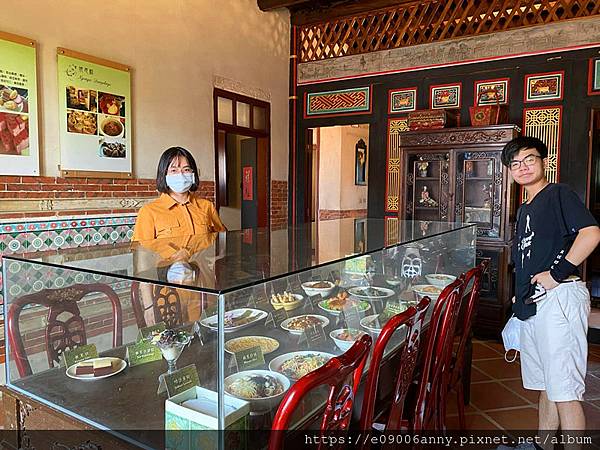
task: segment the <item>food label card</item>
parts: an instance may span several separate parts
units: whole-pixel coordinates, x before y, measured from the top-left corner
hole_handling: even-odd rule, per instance
[[[407,309],[406,306],[400,303],[394,302],[387,302],[386,306],[384,311],[388,313],[389,317],[390,316],[396,315],[403,312]]]
[[[140,328],[138,332],[138,336],[137,337],[138,341],[141,340],[149,338],[154,332],[159,333],[165,330],[166,326],[164,322],[161,322],[154,325]]]
[[[343,316],[346,327],[353,328],[359,328],[361,318],[361,314],[357,306],[352,307],[343,309],[341,316]]]
[[[335,284],[337,284],[341,277],[340,272],[337,270],[334,270],[330,271],[328,279]]]
[[[298,343],[299,346],[303,345],[307,345],[311,349],[316,349],[324,345],[327,341],[327,337],[324,330],[322,325],[312,325],[305,328],[300,336]]]
[[[126,349],[126,357],[131,367],[155,361],[162,360],[162,355],[160,349],[151,343],[145,340],[142,340],[138,342],[127,346]]]
[[[288,318],[286,310],[282,308],[277,310],[270,312],[265,322],[265,326],[270,326],[273,328],[277,328],[282,322]]]
[[[260,346],[256,346],[240,351],[234,353],[234,358],[237,368],[237,372],[241,371],[251,369],[258,367],[263,367],[265,363],[264,355]]]
[[[67,368],[75,364],[85,360],[98,357],[97,349],[95,344],[90,344],[86,345],[82,345],[70,350],[66,350],[63,354],[63,363]]]
[[[164,380],[167,392],[169,398],[195,386],[200,384],[199,377],[195,364],[191,364],[170,374],[164,374]]]

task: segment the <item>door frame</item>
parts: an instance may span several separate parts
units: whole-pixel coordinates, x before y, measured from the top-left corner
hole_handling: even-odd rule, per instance
[[[271,158],[270,115],[270,103],[236,93],[214,88],[213,93],[214,140],[215,156],[215,206],[217,210],[221,206],[223,195],[226,195],[226,169],[225,146],[225,134],[230,133],[257,138],[257,171],[256,175],[257,183],[257,221],[258,227],[269,227],[270,206]],[[218,97],[230,99],[232,103],[232,124],[223,123],[218,120]],[[237,102],[250,104],[250,127],[237,126]],[[260,107],[265,109],[265,130],[254,129],[253,107]]]

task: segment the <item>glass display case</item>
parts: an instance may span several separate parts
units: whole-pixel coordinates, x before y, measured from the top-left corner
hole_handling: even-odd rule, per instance
[[[293,381],[344,351],[364,332],[375,338],[387,319],[427,294],[436,299],[442,285],[475,265],[476,226],[442,222],[400,222],[397,235],[392,235],[382,220],[339,219],[274,231],[255,229],[178,238],[4,257],[3,271],[6,327],[6,396],[21,404],[36,404],[25,416],[16,419],[7,413],[7,425],[22,429],[21,440],[36,424],[34,411],[52,412],[49,427],[56,429],[67,426],[106,430],[121,440],[146,448],[162,448],[173,436],[163,430],[218,429],[269,430],[280,400]],[[292,428],[310,428],[319,415],[327,392],[317,391],[306,398],[300,412],[293,418]],[[385,359],[391,361],[403,338],[401,329],[396,335]],[[203,442],[192,448],[208,448],[218,443]],[[168,448],[184,448],[171,441]],[[227,441],[224,447],[239,448]]]

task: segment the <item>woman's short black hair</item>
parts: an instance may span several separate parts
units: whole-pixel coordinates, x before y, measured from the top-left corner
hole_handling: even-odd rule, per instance
[[[157,169],[156,182],[157,190],[162,193],[169,193],[170,190],[166,182],[166,177],[170,165],[173,159],[177,157],[185,157],[188,161],[190,167],[193,171],[195,179],[189,191],[195,192],[198,188],[199,182],[199,175],[196,163],[191,153],[183,147],[171,147],[164,151],[160,158]]]
[[[547,146],[538,138],[526,136],[522,136],[513,139],[505,145],[502,152],[501,159],[503,164],[508,167],[516,154],[521,150],[529,148],[534,149],[538,151],[542,159],[547,158],[548,154]]]

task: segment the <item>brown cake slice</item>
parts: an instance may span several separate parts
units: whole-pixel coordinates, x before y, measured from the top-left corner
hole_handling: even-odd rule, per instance
[[[76,366],[75,373],[77,375],[92,375],[94,372],[94,368],[93,363],[89,362],[81,362]]]
[[[103,376],[109,374],[113,372],[113,368],[112,361],[108,360],[101,360],[99,361],[94,361],[93,369],[93,373],[94,377]]]

